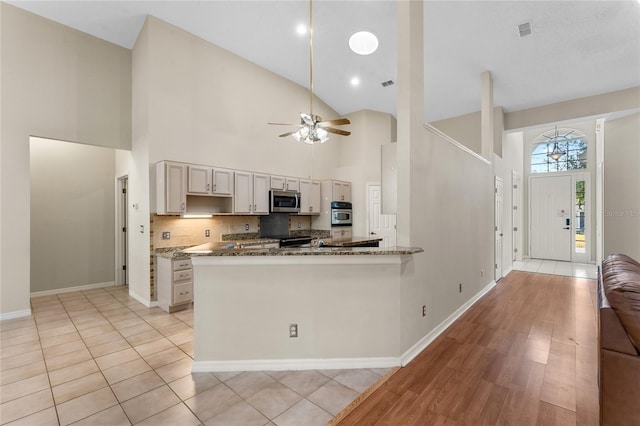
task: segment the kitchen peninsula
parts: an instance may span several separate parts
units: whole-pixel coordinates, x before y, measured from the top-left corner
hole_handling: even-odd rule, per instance
[[[200,247],[177,252],[173,256],[190,256],[193,264],[194,308],[194,336],[195,352],[193,371],[233,371],[388,367],[400,365],[403,349],[400,345],[402,310],[402,277],[413,272],[414,255],[423,252],[422,248],[328,247],[246,249],[220,246],[207,249]]]

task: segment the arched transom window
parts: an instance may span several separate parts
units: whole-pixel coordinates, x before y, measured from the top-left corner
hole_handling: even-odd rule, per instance
[[[531,155],[531,173],[543,173],[582,169],[587,168],[587,141],[584,133],[576,129],[556,127],[554,130],[547,131],[540,135],[534,140],[533,149]]]

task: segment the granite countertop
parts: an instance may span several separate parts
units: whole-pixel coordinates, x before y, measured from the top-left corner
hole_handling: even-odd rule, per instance
[[[331,240],[333,245],[341,241],[345,245],[338,247],[317,247],[251,248],[246,245],[267,244],[279,241],[275,239],[259,238],[257,239],[247,239],[239,241],[227,241],[213,242],[195,246],[186,246],[156,249],[153,254],[159,257],[171,259],[189,258],[196,256],[287,256],[330,255],[334,256],[355,255],[410,255],[423,252],[423,248],[413,247],[391,247],[387,248],[375,247],[358,247],[353,245],[359,243],[380,241],[382,238],[356,238],[337,240]]]
[[[322,238],[321,241],[325,246],[351,247],[378,242],[384,240],[381,238],[377,238],[369,237],[371,238],[361,237],[354,237],[350,238],[343,239],[335,238]]]

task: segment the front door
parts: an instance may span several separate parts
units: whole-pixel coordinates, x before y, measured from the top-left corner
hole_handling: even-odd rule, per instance
[[[571,261],[572,237],[571,227],[572,213],[572,206],[571,175],[558,176],[532,177],[530,183],[530,236],[531,258],[545,259],[565,261]]]

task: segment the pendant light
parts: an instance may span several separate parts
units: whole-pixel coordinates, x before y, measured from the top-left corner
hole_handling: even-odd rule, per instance
[[[557,125],[555,128],[555,135],[552,137],[548,139],[547,143],[550,143],[552,140],[554,144],[552,152],[546,155],[557,162],[562,157],[567,154],[566,153],[566,152],[561,150],[558,145],[559,135]]]

